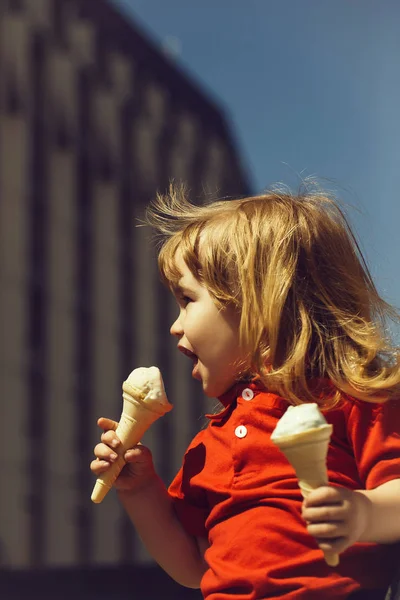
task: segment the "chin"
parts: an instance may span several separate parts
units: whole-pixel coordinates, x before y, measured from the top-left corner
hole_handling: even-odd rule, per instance
[[[202,388],[205,395],[210,398],[214,398],[217,397],[217,393],[219,396],[218,390],[216,390],[215,386],[210,386],[206,383],[203,382]]]
[[[209,385],[207,383],[203,384],[203,391],[206,396],[210,398],[217,398],[221,396],[227,392],[232,386],[234,384],[229,384],[225,386],[223,385]]]

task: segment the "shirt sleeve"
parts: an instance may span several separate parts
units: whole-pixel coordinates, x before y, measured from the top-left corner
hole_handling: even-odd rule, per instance
[[[395,399],[382,404],[374,404],[356,400],[349,402],[347,425],[348,436],[354,452],[360,478],[366,489],[373,489],[390,480],[400,478],[400,400]]]
[[[207,537],[207,531],[205,526],[205,522],[209,512],[207,499],[205,491],[193,484],[196,474],[203,468],[205,457],[205,450],[204,446],[201,442],[197,443],[195,438],[185,455],[183,465],[170,485],[168,492],[173,501],[174,507],[179,520],[188,534],[197,537]]]

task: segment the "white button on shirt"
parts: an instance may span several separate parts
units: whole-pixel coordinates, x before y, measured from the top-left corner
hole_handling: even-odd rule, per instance
[[[239,425],[241,426],[236,427],[235,431],[235,435],[239,438],[244,438],[247,434],[247,428],[243,425]]]
[[[254,395],[253,391],[249,388],[245,388],[242,392],[242,397],[243,399],[248,401],[252,399],[253,399]]]

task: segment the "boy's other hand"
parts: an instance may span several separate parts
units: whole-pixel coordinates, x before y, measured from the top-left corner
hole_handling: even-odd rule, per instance
[[[362,537],[368,525],[370,514],[370,502],[364,495],[356,491],[334,486],[323,486],[312,491],[308,497],[303,501],[302,516],[307,524],[307,530],[315,538],[321,550],[338,553],[342,552],[355,543]]]

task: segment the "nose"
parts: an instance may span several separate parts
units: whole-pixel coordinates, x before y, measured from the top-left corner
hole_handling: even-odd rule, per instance
[[[174,336],[181,337],[182,337],[183,333],[183,328],[180,321],[180,314],[176,320],[175,320],[170,329],[170,334]]]

